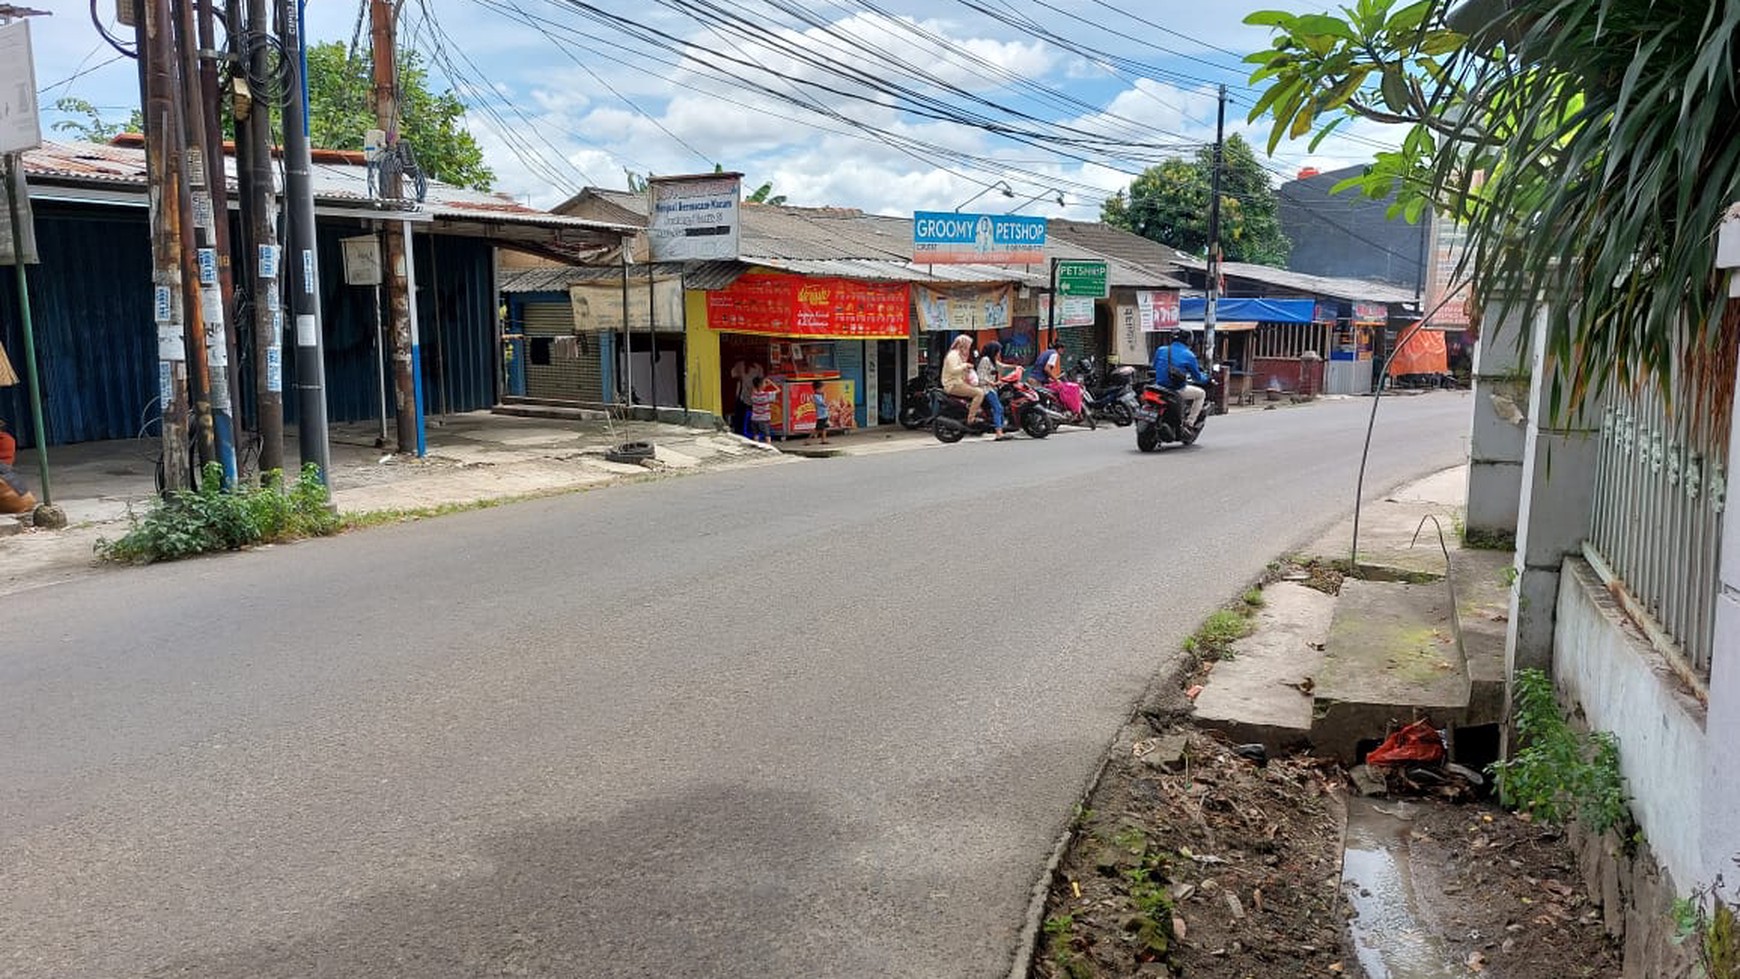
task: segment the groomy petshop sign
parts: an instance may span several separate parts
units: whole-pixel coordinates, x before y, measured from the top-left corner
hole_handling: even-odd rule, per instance
[[[1046,242],[1046,218],[1034,216],[972,214],[921,211],[914,214],[914,262],[924,264],[975,263],[996,264],[1038,264],[1044,261],[1043,249]]]

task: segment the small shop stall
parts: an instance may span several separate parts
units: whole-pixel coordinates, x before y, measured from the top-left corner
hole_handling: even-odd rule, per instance
[[[812,434],[816,424],[813,383],[819,380],[829,408],[830,430],[856,428],[861,410],[866,412],[880,351],[874,359],[865,354],[866,341],[906,340],[910,329],[910,301],[907,284],[778,273],[750,273],[705,296],[706,328],[718,332],[723,391],[735,392],[738,379],[730,372],[760,369],[780,390],[770,420],[774,434],[781,437]]]

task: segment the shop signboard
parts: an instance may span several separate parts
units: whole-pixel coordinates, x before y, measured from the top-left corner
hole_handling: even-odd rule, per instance
[[[682,280],[678,275],[655,278],[653,302],[648,303],[646,278],[629,278],[627,330],[644,333],[653,324],[660,331],[682,331],[685,325]],[[621,332],[624,328],[622,283],[583,283],[570,286],[569,292],[576,333]]]
[[[705,294],[709,327],[714,331],[776,336],[837,339],[906,339],[909,335],[909,292],[906,283],[888,283],[780,274],[746,274],[725,288]]]
[[[1057,295],[1067,297],[1105,298],[1109,295],[1107,262],[1100,260],[1063,260],[1057,262],[1055,268],[1055,290]]]
[[[912,289],[920,327],[923,331],[966,333],[1007,328],[1011,323],[1014,300],[1013,286],[942,288],[914,285]]]
[[[679,177],[656,177],[648,180],[649,211],[648,240],[652,261],[684,261],[729,260],[737,258],[739,249],[739,203],[741,188],[741,174],[722,173]]]
[[[1388,317],[1388,306],[1382,303],[1358,302],[1353,305],[1352,318],[1355,323],[1370,325],[1383,325],[1387,323]]]
[[[1327,324],[1335,322],[1341,318],[1339,303],[1327,301],[1317,301],[1314,308],[1314,322]]]
[[[1046,218],[1034,216],[974,214],[920,211],[914,214],[913,261],[920,264],[1037,264],[1045,262]]]
[[[1139,326],[1142,332],[1152,332],[1173,329],[1181,324],[1179,293],[1170,289],[1158,291],[1140,291],[1136,293]]]
[[[41,134],[31,45],[29,20],[21,19],[0,25],[0,154],[18,153],[41,146]]]
[[[1147,342],[1144,331],[1140,327],[1140,306],[1119,305],[1116,310],[1116,353],[1117,361],[1122,364],[1145,364],[1148,358]]]

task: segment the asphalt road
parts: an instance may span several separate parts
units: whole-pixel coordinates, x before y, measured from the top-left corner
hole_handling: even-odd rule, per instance
[[[88,579],[15,597],[0,650],[0,976],[270,977],[1001,977],[1009,968],[1031,889],[1085,781],[1144,685],[1192,627],[1276,556],[1347,510],[1368,401],[1216,418],[1197,448],[1139,455],[1129,429],[816,461],[625,486],[291,546]],[[1462,460],[1470,406],[1467,395],[1440,394],[1385,403],[1367,485],[1376,489]]]

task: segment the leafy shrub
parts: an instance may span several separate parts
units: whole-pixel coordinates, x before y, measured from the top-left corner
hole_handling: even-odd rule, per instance
[[[1521,670],[1514,680],[1515,725],[1522,748],[1510,758],[1491,766],[1502,803],[1558,825],[1574,817],[1598,834],[1630,821],[1628,802],[1619,768],[1617,738],[1604,731],[1580,736],[1566,721],[1557,702],[1551,679],[1541,670]]]
[[[207,463],[198,491],[180,490],[155,503],[142,519],[137,519],[128,533],[116,540],[99,539],[95,549],[102,559],[123,563],[149,563],[273,542],[334,534],[342,524],[329,505],[330,496],[314,465],[305,466],[293,485],[286,487],[278,470],[264,474],[260,487],[224,490],[220,465]]]

